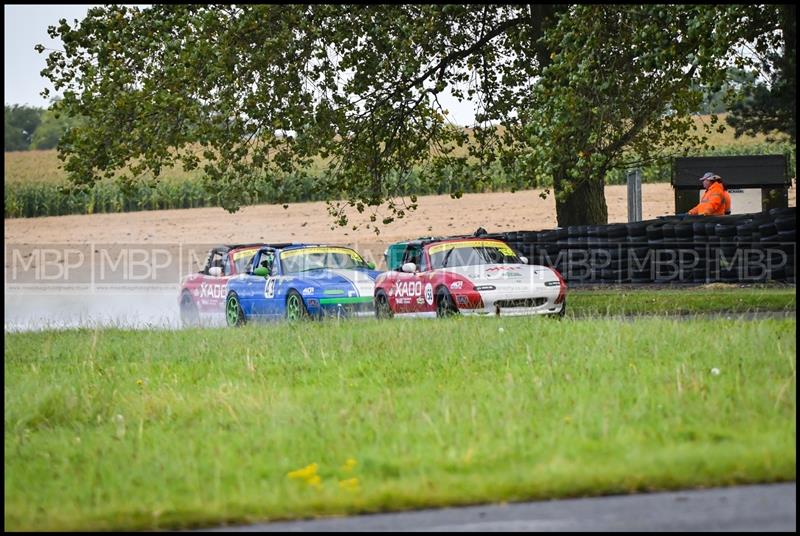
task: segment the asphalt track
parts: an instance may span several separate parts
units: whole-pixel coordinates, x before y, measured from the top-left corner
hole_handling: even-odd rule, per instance
[[[711,489],[521,503],[450,508],[287,522],[275,522],[244,526],[219,528],[212,531],[306,532],[383,532],[387,531],[472,532],[559,532],[563,531],[588,532],[631,532],[692,531],[783,532],[796,532],[796,482],[777,484],[755,485]]]

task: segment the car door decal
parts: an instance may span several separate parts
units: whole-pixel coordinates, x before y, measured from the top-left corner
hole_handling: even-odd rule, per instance
[[[265,287],[264,296],[269,299],[273,298],[275,289],[276,277],[271,277],[266,280]]]
[[[425,285],[425,300],[428,305],[433,305],[434,300],[433,289],[433,288],[430,282]]]

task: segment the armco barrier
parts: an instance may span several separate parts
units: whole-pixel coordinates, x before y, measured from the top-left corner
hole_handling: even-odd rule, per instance
[[[773,209],[767,212],[724,216],[707,216],[665,217],[635,223],[598,226],[582,226],[536,231],[516,231],[487,235],[504,240],[528,259],[529,263],[554,267],[569,283],[707,283],[720,281],[750,283],[772,281],[795,282],[796,242],[796,207]]]

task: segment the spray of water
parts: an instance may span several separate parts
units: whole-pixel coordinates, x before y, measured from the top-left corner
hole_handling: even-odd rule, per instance
[[[160,290],[156,292],[136,293],[132,292],[120,293],[105,292],[89,293],[18,292],[6,294],[4,305],[5,331],[32,331],[50,329],[64,329],[93,327],[113,327],[129,329],[178,329],[182,328],[177,300],[178,291],[177,287],[171,291]]]

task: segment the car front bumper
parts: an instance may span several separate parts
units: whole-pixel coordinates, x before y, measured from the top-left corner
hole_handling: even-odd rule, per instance
[[[319,316],[326,318],[340,318],[353,317],[374,316],[374,301],[372,296],[364,296],[362,297],[349,297],[321,298],[317,300],[319,304],[316,309]]]
[[[465,315],[488,315],[511,316],[543,315],[560,313],[565,305],[565,299],[558,303],[556,301],[559,295],[559,288],[555,286],[553,290],[549,289],[541,291],[515,292],[491,291],[480,291],[482,305],[472,308],[458,306],[460,312]]]

